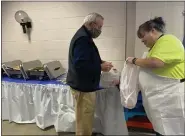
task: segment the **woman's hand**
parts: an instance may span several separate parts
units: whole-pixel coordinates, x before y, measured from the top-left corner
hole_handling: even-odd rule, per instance
[[[143,59],[139,58],[135,59],[134,57],[129,57],[126,59],[126,63],[133,64],[133,63],[138,66],[145,68],[152,68],[150,69],[160,68],[164,67],[165,63],[161,60],[157,58],[147,58]],[[136,60],[133,60],[134,59]]]
[[[126,59],[126,63],[133,64],[132,62],[134,58],[135,57],[129,57]]]

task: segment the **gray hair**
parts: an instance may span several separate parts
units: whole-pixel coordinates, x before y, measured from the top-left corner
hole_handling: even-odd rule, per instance
[[[98,18],[102,18],[100,19],[104,20],[103,16],[97,13],[91,13],[87,15],[84,20],[84,24],[89,24],[93,22],[96,22],[97,17]]]

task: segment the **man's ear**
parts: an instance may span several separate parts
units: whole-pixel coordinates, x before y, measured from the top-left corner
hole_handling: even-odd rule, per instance
[[[89,26],[92,28],[93,28],[95,24],[96,23],[92,22],[88,24],[90,25]]]

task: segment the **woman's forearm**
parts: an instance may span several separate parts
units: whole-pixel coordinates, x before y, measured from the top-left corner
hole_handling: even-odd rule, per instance
[[[143,59],[137,58],[135,62],[136,65],[144,68],[159,68],[164,67],[164,62],[156,58],[149,58]]]

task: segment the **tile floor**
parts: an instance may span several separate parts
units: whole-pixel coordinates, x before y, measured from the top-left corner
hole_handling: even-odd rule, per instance
[[[75,136],[74,133],[56,133],[55,129],[53,128],[55,127],[50,127],[44,130],[42,130],[35,125],[37,124],[17,124],[12,122],[12,123],[7,122],[9,121],[2,121],[2,135],[40,135],[45,136],[50,135],[55,136],[53,135],[66,136]],[[135,135],[139,136],[150,135],[155,135],[153,134],[148,133],[134,132],[129,132],[129,135]]]

